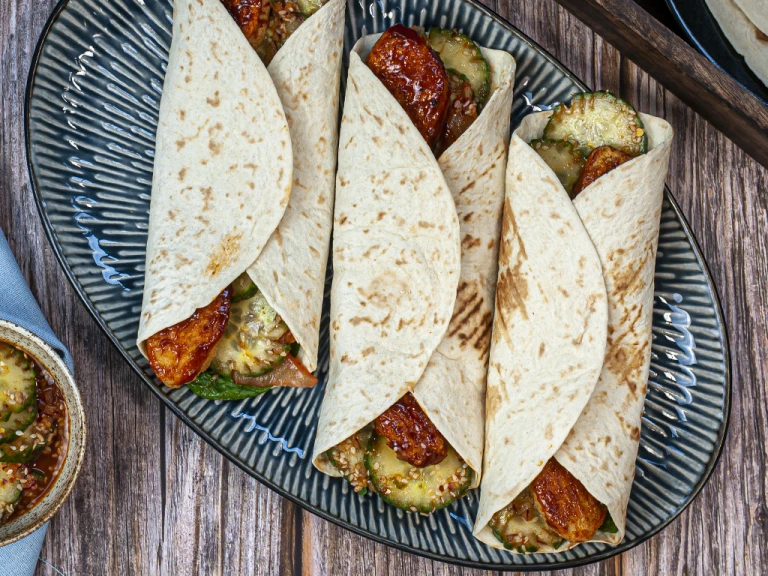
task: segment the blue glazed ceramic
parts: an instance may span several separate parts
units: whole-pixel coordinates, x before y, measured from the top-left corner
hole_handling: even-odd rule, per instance
[[[65,273],[100,326],[146,383],[178,416],[236,464],[269,487],[316,514],[374,540],[437,560],[481,568],[523,570],[573,566],[607,558],[638,544],[668,525],[691,501],[709,478],[723,445],[729,411],[730,381],[725,329],[714,289],[698,248],[673,198],[667,193],[663,211],[657,263],[652,365],[635,483],[629,507],[627,537],[617,549],[592,543],[558,555],[512,555],[484,546],[470,535],[478,498],[475,493],[428,517],[408,514],[384,504],[378,497],[356,495],[345,481],[320,474],[311,466],[310,453],[327,375],[328,353],[328,299],[322,329],[318,386],[310,390],[280,389],[248,401],[218,403],[200,399],[184,388],[174,391],[160,385],[135,345],[142,295],[155,131],[171,31],[172,3],[168,0],[63,0],[53,14],[38,45],[28,83],[26,131],[30,176],[45,229]],[[457,27],[484,46],[510,51],[517,61],[513,127],[529,112],[545,109],[586,87],[537,45],[492,12],[470,0],[393,0],[348,0],[345,45],[347,52],[361,35],[382,31],[395,22],[428,26]]]

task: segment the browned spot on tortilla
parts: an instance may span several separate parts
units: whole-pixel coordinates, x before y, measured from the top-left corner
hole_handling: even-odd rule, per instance
[[[498,411],[501,406],[502,400],[498,386],[489,386],[487,390],[487,398],[486,402],[487,418],[492,418]]]
[[[553,430],[552,423],[548,422],[545,428],[544,434],[544,438],[547,440],[551,440],[553,436]]]
[[[563,296],[567,298],[569,297],[569,292],[568,294],[567,290],[560,286],[558,286],[558,290]]]
[[[181,120],[185,120],[186,115],[186,111],[182,109],[179,113],[180,119]]]
[[[212,200],[213,195],[212,194],[212,187],[206,187],[201,189],[201,191],[203,198],[203,206],[202,211],[205,212],[210,210],[210,204]]]
[[[217,90],[214,95],[213,98],[206,98],[206,103],[215,108],[219,106],[221,102],[220,96],[219,95],[219,91]]]
[[[502,240],[500,248],[499,262],[507,264],[504,270],[500,273],[498,281],[496,303],[497,307],[501,313],[501,321],[506,326],[506,315],[511,314],[514,310],[519,309],[525,319],[527,319],[526,301],[528,294],[528,283],[521,273],[523,262],[528,259],[523,241],[519,233],[509,198],[505,202],[502,224]],[[516,262],[511,262],[513,242],[517,245]]]
[[[469,212],[462,217],[462,220],[465,222],[470,222],[473,216],[474,216],[474,212]]]
[[[544,342],[543,341],[540,345],[539,350],[539,357],[543,356],[544,352],[545,352],[546,346]]]
[[[634,441],[639,441],[640,437],[640,429],[637,427],[632,427],[630,431],[630,438]]]
[[[560,215],[555,211],[552,211],[550,215],[550,218],[556,220],[557,220],[561,219]]]
[[[460,194],[462,194],[467,191],[471,189],[475,186],[476,182],[474,179],[473,181],[468,184],[461,189],[459,193]]]
[[[366,348],[361,351],[362,357],[366,357],[375,352],[375,347],[371,346]]]
[[[231,231],[225,236],[217,247],[213,251],[206,268],[205,273],[212,278],[225,266],[227,266],[240,249],[240,244],[243,235],[242,232],[237,232]]]
[[[221,153],[222,148],[222,144],[216,142],[212,139],[210,139],[208,145],[209,150],[212,152],[213,156],[215,156]]]
[[[186,146],[186,141],[182,139],[176,141],[177,152],[184,148],[185,144]]]
[[[184,79],[185,83],[187,83],[187,84],[191,82],[191,77],[190,75],[186,75]]]
[[[341,225],[345,224],[348,218],[347,215],[342,215],[339,220],[339,224]]]
[[[467,233],[462,240],[461,244],[463,249],[468,250],[475,247],[480,245],[482,241],[478,238],[475,238],[468,234]]]
[[[648,342],[641,344],[624,344],[618,343],[611,338],[608,339],[608,350],[605,360],[605,368],[611,371],[616,377],[620,384],[626,385],[634,397],[637,397],[637,386],[645,364]]]
[[[386,214],[386,212],[382,212],[384,211],[380,212],[379,212],[377,216],[377,221],[379,221],[383,219]]]

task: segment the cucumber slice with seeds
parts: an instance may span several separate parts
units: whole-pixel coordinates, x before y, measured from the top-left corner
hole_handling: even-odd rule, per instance
[[[38,414],[37,407],[37,403],[35,401],[22,412],[16,413],[10,412],[6,421],[0,421],[0,443],[5,443],[14,440],[17,436],[16,432],[24,430],[34,422]]]
[[[503,545],[505,549],[514,550],[520,553],[529,553],[536,552],[541,546],[550,546],[555,549],[559,548],[565,541],[555,531],[551,529],[536,508],[531,488],[526,488],[506,507],[496,513],[488,523],[495,536]]]
[[[438,53],[446,69],[451,69],[466,77],[471,83],[475,101],[480,109],[490,95],[491,88],[490,69],[488,64],[479,48],[469,37],[454,30],[431,28],[428,35],[428,42],[431,48]]]
[[[298,7],[301,12],[305,17],[309,17],[321,8],[328,0],[297,0]]]
[[[345,479],[351,483],[355,491],[364,494],[368,487],[368,474],[364,462],[364,457],[373,432],[372,425],[368,425],[349,438],[327,451],[327,456],[332,465],[340,471]]]
[[[13,463],[26,463],[35,459],[51,441],[57,426],[57,420],[46,415],[41,415],[38,419],[24,430],[21,434],[17,434],[15,439],[9,442],[0,444],[0,462]]]
[[[618,149],[634,157],[646,153],[648,144],[644,128],[638,114],[632,106],[608,92],[575,93],[570,106],[562,104],[557,105],[544,130],[543,137],[550,140],[569,140],[577,143],[584,148],[585,156],[593,149],[605,145]]]
[[[561,140],[536,139],[529,143],[545,162],[555,173],[568,194],[572,195],[573,188],[583,169],[586,160],[579,150],[575,148],[572,142]]]
[[[258,288],[247,273],[242,273],[232,284],[232,290],[231,303],[237,303],[251,298],[256,295]]]
[[[466,493],[471,483],[472,471],[451,446],[446,458],[437,464],[421,468],[415,467],[409,463],[398,459],[396,454],[387,444],[386,438],[374,434],[364,458],[364,463],[375,491],[388,503],[404,510],[426,514],[445,507]]]
[[[288,331],[287,325],[266,300],[261,292],[257,292],[252,298],[235,303],[231,307],[230,318],[211,365],[211,369],[218,374],[230,377],[235,370],[243,376],[257,376],[267,373],[283,360],[293,344],[279,342]]]
[[[21,351],[6,343],[0,341],[0,422],[6,421],[12,413],[18,413],[30,406],[35,399],[35,374],[31,362]]]
[[[3,464],[0,464],[0,523],[12,514],[22,494],[22,484],[23,482],[22,471],[19,466]]]

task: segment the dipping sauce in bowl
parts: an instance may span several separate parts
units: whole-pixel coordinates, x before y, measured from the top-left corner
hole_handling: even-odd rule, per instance
[[[66,459],[69,436],[69,421],[64,394],[50,373],[32,356],[10,343],[0,341],[0,525],[14,520],[34,508],[46,495],[58,478]]]

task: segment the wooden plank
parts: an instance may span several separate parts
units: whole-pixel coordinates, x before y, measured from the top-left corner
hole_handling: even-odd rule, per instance
[[[162,574],[173,576],[180,574],[289,574],[294,572],[294,521],[295,507],[247,476],[199,438],[191,429],[167,412],[165,420],[165,466],[167,470],[164,485],[165,503],[162,516],[163,538]]]
[[[766,504],[766,452],[768,433],[768,411],[765,400],[768,369],[765,352],[768,348],[768,255],[768,173],[734,144],[629,62],[622,65],[622,93],[645,109],[664,116],[671,122],[676,134],[672,155],[668,185],[684,211],[699,242],[720,295],[729,332],[733,377],[733,402],[729,435],[721,462],[701,494],[680,518],[654,539],[622,557],[622,567],[625,574],[685,573],[696,574],[761,574],[768,563],[768,548],[765,537],[768,532],[768,508]]]
[[[759,100],[668,29],[650,16],[632,0],[556,0],[656,79],[674,94],[734,141],[763,166],[768,166],[768,109]]]

